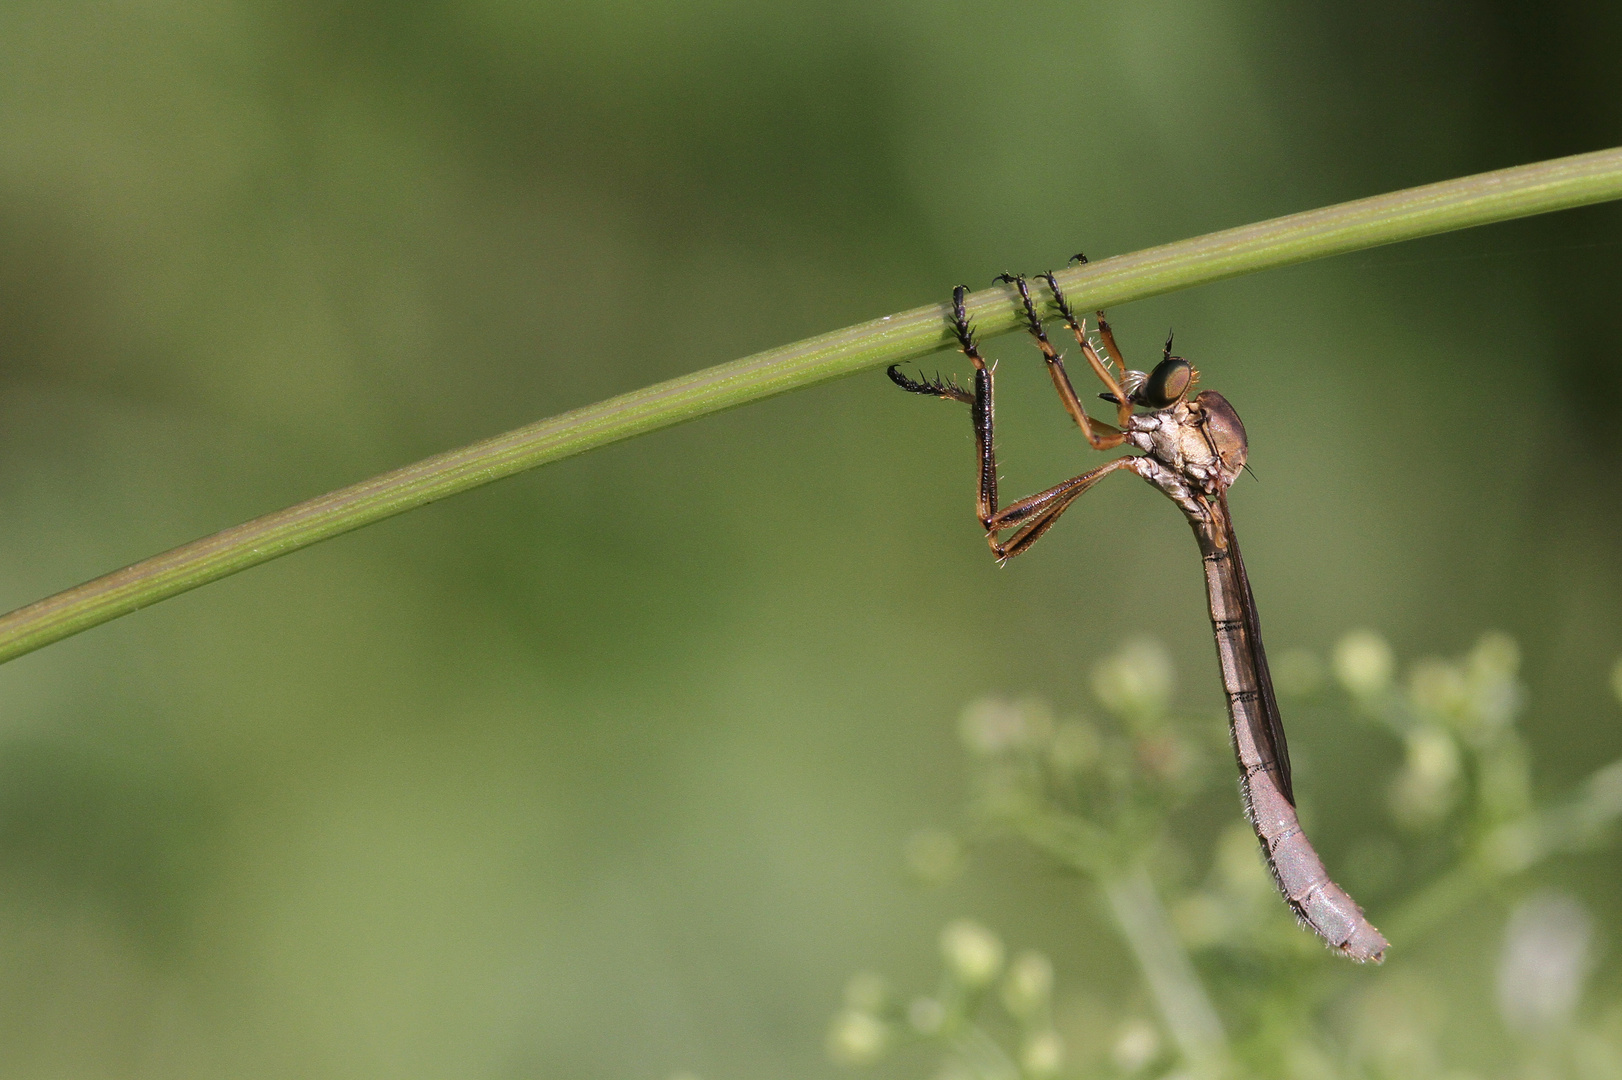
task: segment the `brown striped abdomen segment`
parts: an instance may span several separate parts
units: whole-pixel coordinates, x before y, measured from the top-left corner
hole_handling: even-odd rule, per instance
[[[1232,739],[1240,771],[1244,804],[1281,894],[1299,919],[1339,951],[1357,961],[1381,961],[1388,943],[1344,890],[1334,883],[1302,830],[1294,806],[1281,786],[1280,748],[1274,746],[1277,706],[1272,699],[1270,679],[1261,668],[1267,662],[1259,646],[1259,627],[1237,547],[1225,522],[1193,523],[1204,558],[1210,611],[1228,706]]]

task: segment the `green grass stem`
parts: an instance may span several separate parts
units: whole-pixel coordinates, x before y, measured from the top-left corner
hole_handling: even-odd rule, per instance
[[[1226,1036],[1215,1009],[1146,870],[1139,866],[1129,873],[1101,883],[1111,911],[1141,969],[1162,1018],[1185,1062],[1194,1068],[1196,1075],[1220,1075],[1227,1054]]]
[[[639,435],[875,367],[917,359],[952,345],[944,305],[934,304],[859,324],[615,397],[383,474],[197,540],[0,616],[1,663],[151,604],[355,529],[531,468]],[[1473,226],[1622,198],[1622,147],[1471,176],[1266,221],[1071,268],[1055,275],[1077,311],[1115,305],[1252,272]],[[1021,316],[1013,289],[1000,286],[970,295],[967,306],[981,333],[990,336],[1017,328]]]

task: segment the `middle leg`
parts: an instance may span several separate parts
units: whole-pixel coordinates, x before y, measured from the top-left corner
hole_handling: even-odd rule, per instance
[[[1076,318],[1051,272],[1040,275],[1050,288],[1062,318],[1070,328],[1094,372],[1107,388],[1110,397],[1117,405],[1117,423],[1124,428],[1134,412],[1130,397],[1088,338],[1084,322]],[[1125,369],[1123,363],[1122,370],[1124,378]]]
[[[1062,357],[1047,338],[1042,322],[1036,311],[1025,277],[1005,273],[995,279],[1015,286],[1020,295],[1027,320],[1027,329],[1043,354],[1049,374],[1062,403],[1092,447],[1099,450],[1111,449],[1124,443],[1124,435],[1116,428],[1091,418],[1082,405],[1065,368]],[[1055,296],[1060,298],[1061,306],[1068,318],[1068,309],[1063,304],[1062,295],[1056,291]],[[1051,274],[1048,278],[1051,287]]]

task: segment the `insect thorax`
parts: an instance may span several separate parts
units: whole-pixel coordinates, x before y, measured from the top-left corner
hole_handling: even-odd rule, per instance
[[[1210,439],[1204,431],[1204,413],[1191,403],[1182,401],[1165,409],[1134,415],[1126,427],[1126,441],[1167,468],[1194,489],[1209,494],[1214,494],[1227,485],[1222,482],[1222,464]]]

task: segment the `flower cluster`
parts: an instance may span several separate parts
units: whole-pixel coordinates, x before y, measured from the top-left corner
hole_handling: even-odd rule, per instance
[[[1168,814],[1207,784],[1212,749],[1220,748],[1221,727],[1189,723],[1169,712],[1175,676],[1168,655],[1157,643],[1140,639],[1101,661],[1093,671],[1092,688],[1108,724],[1080,714],[1058,717],[1043,701],[985,698],[971,703],[962,714],[958,730],[973,763],[971,817],[982,832],[1012,831],[1074,869],[1109,877],[1140,862],[1166,824]]]
[[[827,1037],[830,1056],[848,1065],[870,1064],[901,1042],[936,1042],[948,1048],[952,1074],[989,1080],[1052,1080],[1064,1065],[1064,1046],[1052,1023],[1053,966],[1040,952],[1025,951],[1008,963],[1003,943],[993,932],[966,918],[949,924],[941,934],[942,975],[937,993],[902,1002],[881,977],[867,972],[856,976],[846,986],[845,1006],[835,1017]],[[983,1006],[995,998],[1016,1034],[1017,1051],[1007,1052],[978,1019]]]
[[[1067,1054],[1053,1021],[1053,967],[1037,952],[1008,960],[998,937],[975,922],[955,922],[942,933],[943,974],[937,994],[901,1002],[876,975],[853,978],[829,1036],[830,1054],[850,1066],[872,1062],[903,1042],[934,1044],[946,1052],[941,1077],[980,1080],[1047,1080],[1058,1075],[1262,1075],[1423,1077],[1472,1075],[1449,1066],[1440,1042],[1442,993],[1420,961],[1398,971],[1359,972],[1356,983],[1287,917],[1248,826],[1234,821],[1211,846],[1207,871],[1186,883],[1158,884],[1152,870],[1178,812],[1225,775],[1211,717],[1191,724],[1172,713],[1174,670],[1163,649],[1143,640],[1098,663],[1090,685],[1102,719],[1056,712],[1042,701],[986,698],[968,705],[958,729],[972,764],[969,829],[922,831],[907,842],[906,863],[920,881],[941,884],[964,872],[973,842],[1011,834],[1092,881],[1141,970],[1160,1022],[1125,1016],[1107,1053]],[[1463,656],[1401,665],[1384,638],[1362,631],[1345,635],[1324,658],[1299,649],[1279,654],[1274,681],[1287,705],[1368,721],[1395,741],[1399,763],[1359,825],[1363,836],[1341,854],[1353,893],[1370,902],[1400,957],[1419,957],[1418,942],[1465,922],[1475,939],[1498,940],[1496,1009],[1504,1033],[1524,1049],[1529,1075],[1622,1075],[1622,1012],[1585,1020],[1581,1007],[1599,936],[1582,902],[1563,893],[1537,889],[1509,907],[1481,903],[1557,852],[1578,852],[1608,841],[1622,810],[1622,761],[1601,767],[1562,799],[1535,799],[1530,753],[1517,725],[1528,703],[1517,644],[1505,634],[1486,634]],[[1610,679],[1622,702],[1621,660]]]

